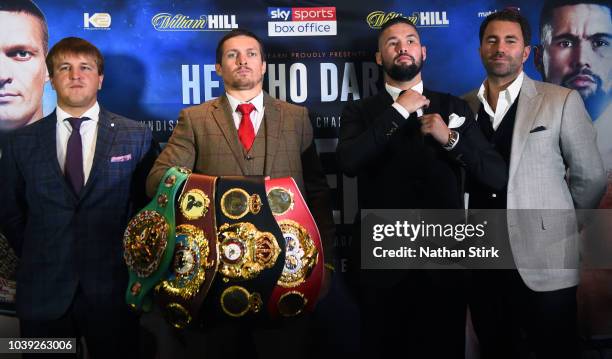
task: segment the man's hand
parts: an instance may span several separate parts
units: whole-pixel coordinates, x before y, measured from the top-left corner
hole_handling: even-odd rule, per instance
[[[396,102],[406,109],[408,112],[413,113],[419,109],[428,107],[430,102],[426,97],[411,89],[405,91],[397,98]]]
[[[431,135],[437,141],[442,145],[447,145],[449,138],[450,130],[444,122],[442,118],[439,114],[435,113],[436,114],[427,114],[418,118],[421,122],[421,132],[425,135]]]

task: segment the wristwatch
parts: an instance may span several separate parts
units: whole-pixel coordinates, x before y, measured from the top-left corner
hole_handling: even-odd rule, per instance
[[[443,146],[444,149],[449,150],[453,149],[459,137],[459,135],[457,131],[451,130],[449,133],[449,135],[447,143],[444,145]]]

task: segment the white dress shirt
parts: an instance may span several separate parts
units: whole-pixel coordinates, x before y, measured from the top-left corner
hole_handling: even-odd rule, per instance
[[[402,90],[393,86],[392,86],[385,82],[385,89],[391,96],[394,101],[392,105],[406,120],[410,114],[403,106],[396,102]],[[411,88],[413,90],[421,94],[423,93],[423,83],[422,81],[417,84]],[[416,112],[418,117],[423,116],[423,110],[419,108]]]
[[[402,90],[393,86],[392,86],[385,82],[385,88],[394,101],[392,105],[406,120],[410,116],[410,112],[406,110],[403,106],[396,102]],[[417,92],[422,95],[423,93],[423,82],[421,81],[410,89]],[[454,144],[449,148],[444,148],[450,151],[450,150],[454,149],[457,144],[459,140],[459,133],[457,133],[457,138]],[[417,116],[418,117],[423,116],[424,113],[421,107],[415,111]]]
[[[233,118],[236,129],[238,130],[242,118],[242,114],[237,110],[238,105],[248,103],[254,104],[255,108],[251,113],[250,116],[254,129],[255,135],[256,135],[262,122],[264,113],[263,96],[263,91],[258,95],[247,102],[239,100],[226,93],[230,106],[232,113]]]
[[[90,174],[93,162],[95,151],[98,128],[99,115],[100,109],[99,104],[96,102],[93,106],[84,113],[81,117],[87,117],[91,119],[81,123],[80,130],[82,141],[82,150],[84,177],[84,183],[86,183]],[[72,127],[66,119],[74,117],[57,106],[56,111],[57,120],[56,127],[56,146],[58,162],[63,174],[65,165],[68,140],[72,131]]]
[[[497,130],[503,118],[518,96],[521,88],[524,76],[522,71],[513,82],[504,90],[499,93],[496,109],[494,111],[487,101],[485,81],[480,86],[477,96],[481,103],[483,104],[485,112],[489,115],[494,130]]]

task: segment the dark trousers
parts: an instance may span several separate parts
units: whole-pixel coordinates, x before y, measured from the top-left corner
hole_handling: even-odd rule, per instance
[[[462,271],[448,270],[410,270],[408,271],[382,271],[375,275],[396,274],[402,272],[403,278],[392,286],[384,287],[362,283],[360,297],[361,331],[361,350],[365,358],[396,358],[419,359],[423,358],[434,359],[452,359],[465,357],[465,341],[466,307],[464,275]]]
[[[84,337],[89,357],[93,359],[104,358],[138,358],[139,342],[139,328],[138,317],[129,311],[126,305],[122,305],[117,301],[110,300],[104,305],[92,305],[84,293],[78,289],[71,305],[65,314],[56,320],[28,320],[20,319],[20,333],[22,338],[77,338]],[[76,358],[75,354],[51,354],[47,357],[60,358]],[[23,358],[41,358],[46,356],[41,354],[24,354]]]
[[[553,359],[570,359],[579,358],[576,314],[577,310],[576,293],[577,286],[553,291],[537,292],[527,288],[517,270],[474,270],[472,274],[472,282],[469,305],[475,330],[479,340],[481,359],[511,359],[528,358],[531,353],[535,353],[537,359],[549,358]]]

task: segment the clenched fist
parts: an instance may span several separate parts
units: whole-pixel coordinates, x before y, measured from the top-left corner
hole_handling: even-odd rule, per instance
[[[408,112],[413,113],[419,109],[428,107],[430,102],[426,97],[411,89],[405,91],[397,98],[396,102],[405,108]]]
[[[449,138],[450,130],[443,120],[439,114],[435,113],[436,114],[426,114],[418,118],[421,122],[421,132],[425,135],[430,135],[436,139],[439,143],[443,145],[447,144]]]

